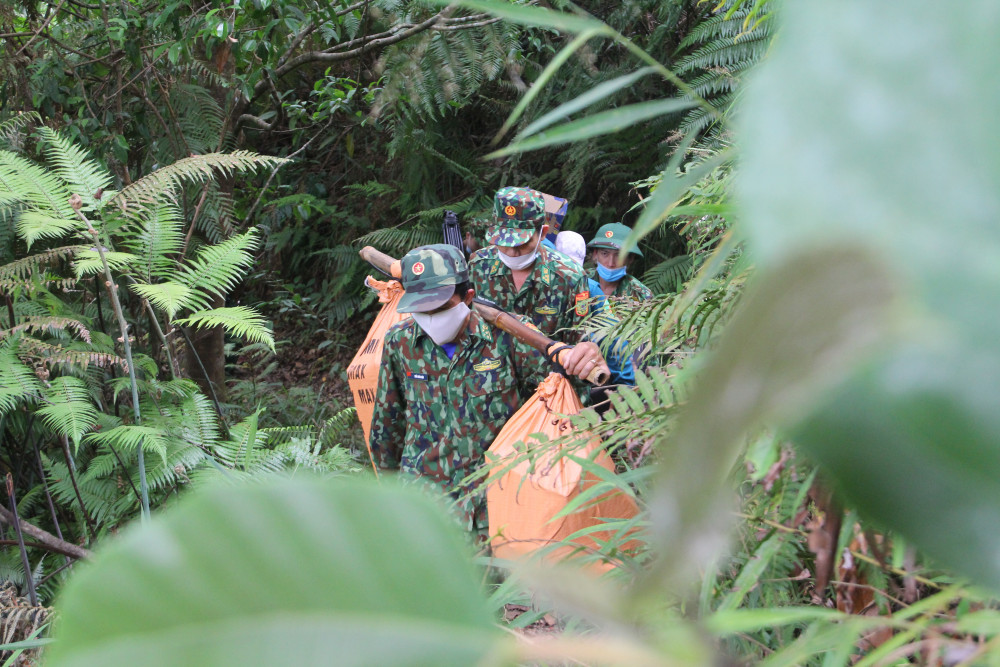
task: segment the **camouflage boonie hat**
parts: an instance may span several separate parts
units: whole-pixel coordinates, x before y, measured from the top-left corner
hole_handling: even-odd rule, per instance
[[[594,237],[587,245],[588,248],[608,248],[618,250],[622,248],[631,231],[629,227],[619,222],[602,225],[598,230]],[[642,258],[642,252],[636,247],[629,251]]]
[[[456,285],[469,280],[469,274],[467,264],[462,251],[449,244],[435,244],[415,248],[401,258],[402,284],[405,291],[397,306],[397,313],[427,312],[441,306],[454,295]]]
[[[496,193],[494,203],[494,226],[487,230],[487,239],[490,244],[505,247],[515,247],[526,243],[537,230],[545,217],[545,204],[541,193],[533,189],[520,187],[504,187]]]

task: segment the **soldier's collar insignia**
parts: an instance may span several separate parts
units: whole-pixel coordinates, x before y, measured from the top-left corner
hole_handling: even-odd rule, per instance
[[[479,363],[473,365],[473,369],[480,372],[483,372],[498,369],[501,365],[501,361],[498,359],[486,359]]]
[[[552,272],[549,266],[546,265],[542,267],[540,274],[540,279],[544,284],[549,285],[551,284],[552,276]]]
[[[488,341],[493,341],[492,331],[490,325],[484,320],[480,317],[478,324],[477,330],[477,334]]]

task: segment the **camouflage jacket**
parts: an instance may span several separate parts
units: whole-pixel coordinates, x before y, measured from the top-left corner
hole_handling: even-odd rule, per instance
[[[456,500],[460,517],[468,529],[485,533],[488,529],[484,492],[466,497],[477,488],[462,485],[461,481],[484,463],[484,454],[508,419],[532,394],[551,369],[540,353],[487,324],[473,311],[464,330],[456,341],[456,348],[452,359],[410,319],[394,325],[386,334],[371,429],[370,444],[373,457],[379,467],[389,469],[399,468],[404,473],[418,477]]]
[[[614,292],[611,296],[616,297],[623,297],[641,301],[652,299],[653,295],[652,291],[636,278],[632,275],[626,274],[618,283]],[[596,273],[596,269],[592,269],[589,273],[589,277],[599,284],[599,279]],[[604,295],[601,291],[597,296]]]
[[[516,289],[511,271],[498,257],[497,246],[490,246],[476,252],[469,260],[470,279],[477,296],[494,301],[500,309],[527,317],[545,334],[563,342],[576,343],[580,338],[579,333],[559,330],[578,326],[589,311],[590,297],[588,279],[582,268],[563,260],[543,246],[539,246],[539,255],[520,290]]]

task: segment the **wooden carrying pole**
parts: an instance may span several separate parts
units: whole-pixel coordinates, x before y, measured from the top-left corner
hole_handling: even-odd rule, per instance
[[[396,279],[400,279],[402,274],[401,262],[381,252],[370,246],[365,246],[359,252],[360,256],[371,265],[386,275]]]
[[[539,331],[528,327],[508,312],[476,302],[473,306],[488,323],[511,334],[518,340],[539,351],[548,358],[550,349],[562,345],[549,338]],[[361,257],[377,269],[396,278],[401,278],[401,265],[399,261],[367,245],[359,251]],[[609,374],[601,364],[596,364],[585,380],[595,385],[604,385],[609,378]],[[563,346],[556,352],[554,361],[565,367],[572,346]]]

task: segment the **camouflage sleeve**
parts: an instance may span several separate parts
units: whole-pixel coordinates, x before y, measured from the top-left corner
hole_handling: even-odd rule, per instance
[[[524,401],[530,398],[541,382],[553,370],[553,366],[546,360],[543,354],[534,348],[519,341],[509,334],[503,334],[509,337],[511,344],[511,353],[519,394]],[[526,324],[535,328],[526,318],[521,318]]]
[[[381,361],[369,441],[372,457],[378,467],[385,469],[399,468],[406,428],[405,412],[406,408],[399,380],[400,376],[394,356],[386,345]]]

